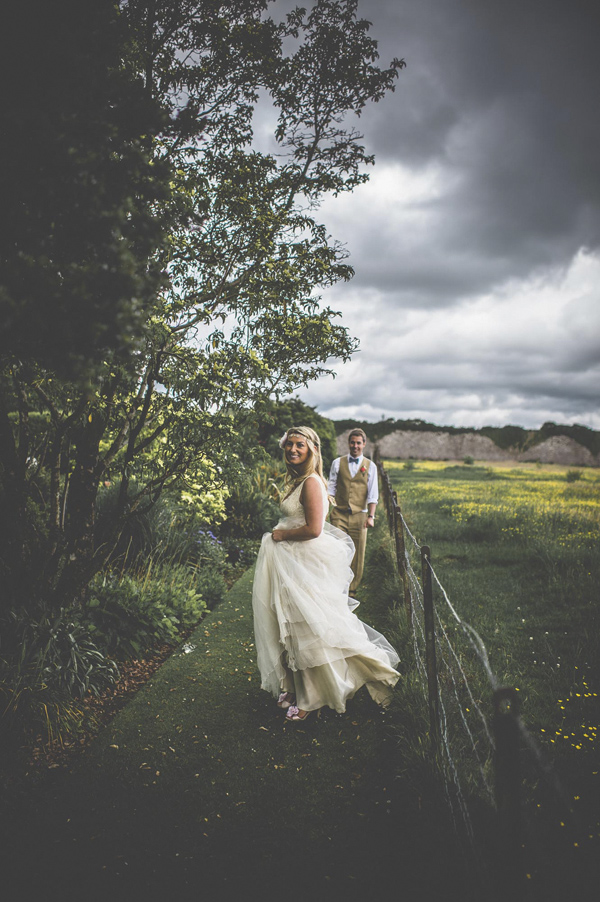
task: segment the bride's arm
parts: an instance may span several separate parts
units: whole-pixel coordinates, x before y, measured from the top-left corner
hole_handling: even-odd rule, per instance
[[[282,541],[304,541],[318,537],[322,533],[324,517],[324,503],[323,492],[316,478],[307,478],[303,485],[300,498],[305,514],[306,524],[292,529],[275,529],[272,534],[273,540],[277,542]]]

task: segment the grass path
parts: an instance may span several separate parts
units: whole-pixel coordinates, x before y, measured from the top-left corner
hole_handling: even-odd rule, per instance
[[[272,698],[260,690],[253,643],[251,601],[252,571],[248,572],[101,734],[77,764],[69,770],[52,770],[44,784],[14,800],[3,843],[19,900],[46,898],[52,885],[62,899],[103,900],[165,898],[227,900],[258,891],[267,897],[345,899],[388,892],[393,884],[405,899],[426,899],[443,890],[446,898],[467,899],[445,812],[435,819],[420,812],[420,800],[407,782],[394,777],[399,772],[398,749],[382,715],[363,688],[342,716],[328,710],[300,725],[286,725]],[[360,617],[385,632],[386,612],[377,608],[378,572],[370,568],[363,590]],[[371,555],[378,544],[374,535],[369,542]]]

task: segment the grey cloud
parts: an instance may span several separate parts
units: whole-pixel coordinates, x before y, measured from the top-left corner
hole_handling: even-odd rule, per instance
[[[358,124],[377,160],[371,183],[395,166],[418,179],[431,170],[439,180],[439,190],[414,199],[393,194],[403,190],[402,179],[369,193],[371,185],[324,207],[323,217],[334,237],[346,242],[357,275],[350,285],[340,285],[325,293],[325,301],[343,312],[344,322],[361,340],[361,350],[350,365],[339,367],[339,378],[323,380],[300,394],[326,414],[336,416],[419,416],[434,422],[461,425],[514,423],[533,428],[546,420],[577,421],[599,428],[600,334],[598,271],[578,271],[576,284],[564,288],[563,280],[580,250],[600,247],[600,118],[597,114],[597,94],[600,81],[600,4],[574,0],[359,0],[359,13],[373,23],[372,34],[380,40],[380,63],[386,66],[395,55],[407,59],[394,94],[365,111]],[[472,301],[491,297],[488,329],[482,312],[475,324],[471,318]],[[537,279],[541,287],[535,296],[522,288]],[[551,297],[552,310],[544,309],[544,279]],[[522,311],[513,298],[522,298]]]
[[[512,256],[519,271],[568,256],[581,244],[596,246],[600,241],[600,172],[597,155],[600,135],[600,121],[595,113],[600,64],[595,42],[600,29],[600,8],[597,4],[509,0],[501,3],[488,0],[411,0],[403,3],[363,0],[362,9],[374,23],[373,32],[381,37],[382,62],[394,53],[406,56],[408,68],[401,73],[396,94],[364,114],[364,131],[380,162],[396,158],[416,166],[434,160],[463,169],[464,181],[458,195],[451,198],[451,210],[461,212],[462,223],[453,218],[454,234],[461,236],[474,253]]]

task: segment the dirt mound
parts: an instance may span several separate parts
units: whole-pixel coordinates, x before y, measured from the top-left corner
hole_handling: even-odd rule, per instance
[[[576,466],[597,466],[600,462],[589,450],[568,436],[560,435],[553,436],[518,455],[518,459],[524,461],[539,461],[543,463],[552,463]]]
[[[505,460],[513,456],[500,448],[489,438],[471,433],[463,433],[455,435],[444,432],[397,431],[382,438],[379,443],[379,449],[382,457],[406,459],[408,458],[440,460],[461,459],[468,456],[478,459],[495,460]]]
[[[460,460],[466,457],[488,461],[534,461],[571,466],[600,466],[600,456],[594,456],[588,449],[571,438],[563,435],[553,436],[523,452],[512,449],[504,450],[487,437],[472,433],[451,434],[442,430],[436,431],[399,430],[383,437],[378,443],[381,456],[392,459]],[[339,455],[347,453],[349,429],[336,437]],[[374,442],[367,441],[365,453],[372,458]]]

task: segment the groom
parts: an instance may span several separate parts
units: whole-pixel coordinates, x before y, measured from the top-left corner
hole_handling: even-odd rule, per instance
[[[331,511],[330,520],[332,524],[347,533],[354,541],[355,553],[351,565],[354,575],[350,588],[350,596],[353,596],[360,583],[362,577],[366,544],[367,528],[373,527],[378,497],[377,469],[374,463],[363,456],[367,436],[361,428],[351,430],[348,438],[349,454],[334,460],[331,467],[328,485],[328,493],[334,506]]]

